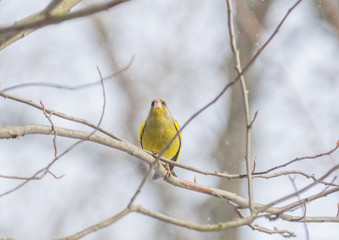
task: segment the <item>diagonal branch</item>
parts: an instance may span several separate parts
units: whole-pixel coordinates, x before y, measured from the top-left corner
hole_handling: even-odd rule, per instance
[[[0,28],[2,31],[0,29],[0,50],[5,48],[14,42],[26,36],[37,29],[30,29],[24,28],[20,30],[15,31],[11,31],[11,28],[16,27],[27,24],[37,21],[42,21],[48,16],[59,14],[60,15],[68,13],[74,6],[78,4],[82,0],[53,0],[45,9],[23,19],[15,22],[11,27]]]
[[[106,10],[125,2],[130,0],[112,0],[108,2],[99,4],[93,5],[84,9],[80,10],[67,14],[80,0],[66,0],[62,1],[56,1],[56,6],[50,5],[44,10],[34,14],[19,21],[12,25],[12,26],[0,28],[0,51],[12,43],[36,30],[42,27],[49,25],[61,23],[61,22],[77,18],[83,17]]]
[[[59,238],[58,240],[72,240],[79,239],[89,234],[98,230],[106,227],[116,222],[131,212],[131,209],[127,208],[126,208],[114,216],[97,224],[91,226],[77,233],[63,238]]]

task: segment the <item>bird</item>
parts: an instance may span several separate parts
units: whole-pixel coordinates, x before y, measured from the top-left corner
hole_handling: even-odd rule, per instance
[[[167,149],[162,153],[161,157],[167,158],[173,161],[177,162],[179,158],[181,152],[182,144],[182,136],[178,122],[175,120],[169,110],[165,101],[161,99],[154,99],[151,104],[150,110],[146,119],[142,124],[139,131],[138,138],[141,148],[149,151],[155,154],[159,154],[167,147]],[[173,170],[174,166],[170,164],[165,164],[165,168],[167,169],[167,175],[164,177],[167,177],[171,174],[176,176]],[[156,172],[153,176],[153,180],[161,177]],[[167,146],[170,142],[175,135],[177,135],[169,147]]]

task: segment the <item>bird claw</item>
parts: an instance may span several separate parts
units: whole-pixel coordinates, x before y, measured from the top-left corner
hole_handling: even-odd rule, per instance
[[[166,176],[165,174],[165,178],[167,178],[171,175],[171,171],[168,162],[167,164],[166,162],[165,167],[167,171]]]

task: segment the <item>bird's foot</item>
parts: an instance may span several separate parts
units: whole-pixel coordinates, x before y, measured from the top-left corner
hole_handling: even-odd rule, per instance
[[[165,178],[167,178],[171,175],[171,171],[168,162],[167,164],[166,162],[165,167],[167,171],[166,176],[165,174]]]

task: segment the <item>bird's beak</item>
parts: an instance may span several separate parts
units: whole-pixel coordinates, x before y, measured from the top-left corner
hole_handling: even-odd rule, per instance
[[[162,104],[160,100],[158,99],[156,100],[154,100],[154,109],[162,109]]]

